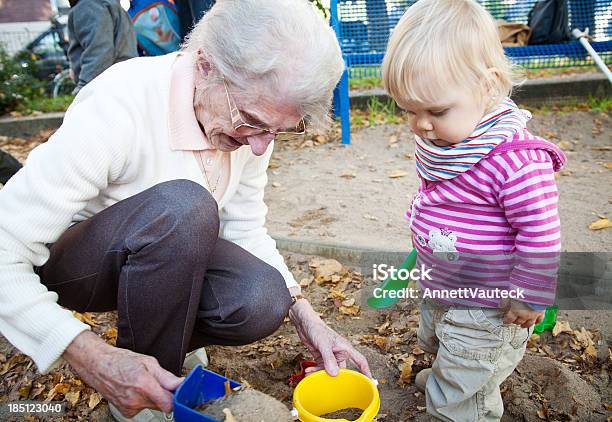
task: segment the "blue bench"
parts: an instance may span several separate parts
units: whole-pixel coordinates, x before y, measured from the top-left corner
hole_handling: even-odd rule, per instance
[[[334,115],[341,118],[342,144],[350,144],[350,122],[349,79],[356,80],[373,77],[381,77],[381,64],[391,30],[396,25],[406,9],[417,0],[331,0],[330,5],[331,24],[335,31],[342,50],[344,60],[347,68],[334,92]],[[606,64],[612,63],[612,0],[568,0],[570,27],[584,30],[588,27],[593,38],[591,44]],[[583,66],[591,66],[595,63],[576,39],[561,44],[541,45],[533,45],[505,48],[506,53],[516,63],[529,69]],[[503,19],[509,22],[527,23],[528,14],[537,0],[479,0],[496,19]]]

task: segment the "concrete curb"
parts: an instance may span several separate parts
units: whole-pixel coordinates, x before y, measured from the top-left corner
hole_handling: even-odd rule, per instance
[[[603,74],[580,74],[564,77],[544,78],[526,81],[523,85],[517,88],[512,96],[513,100],[519,104],[540,105],[564,104],[576,101],[584,101],[590,96],[598,98],[612,97],[612,85]],[[384,103],[391,99],[382,89],[372,89],[374,90],[355,91],[350,94],[350,103],[352,108],[367,109],[368,100],[374,96]]]
[[[35,116],[0,118],[0,135],[12,137],[29,137],[38,134],[41,130],[58,128],[62,123],[65,113],[61,112],[57,112],[55,113],[47,113]]]
[[[307,255],[313,255],[336,259],[345,265],[359,266],[371,262],[386,262],[393,261],[408,254],[410,250],[392,249],[381,249],[330,242],[307,240],[301,240],[280,236],[273,236],[278,248],[282,251]]]

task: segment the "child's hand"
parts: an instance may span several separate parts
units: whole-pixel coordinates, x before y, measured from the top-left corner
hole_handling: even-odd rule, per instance
[[[532,309],[528,305],[511,299],[504,314],[504,323],[509,324],[514,324],[519,325],[524,328],[528,328],[542,321],[544,316],[544,311],[537,311]]]

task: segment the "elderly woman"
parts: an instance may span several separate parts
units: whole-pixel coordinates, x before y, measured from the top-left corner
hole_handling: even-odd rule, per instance
[[[263,200],[273,140],[279,134],[303,134],[306,125],[320,130],[327,122],[331,95],[344,67],[334,33],[306,0],[226,0],[218,3],[196,26],[181,52],[154,58],[136,58],[113,66],[81,90],[56,134],[30,154],[27,164],[0,192],[0,331],[10,342],[32,358],[42,373],[48,371],[62,356],[86,382],[102,393],[124,416],[131,417],[147,407],[171,411],[171,400],[186,353],[207,344],[240,345],[266,337],[278,328],[288,313],[305,345],[332,376],[350,359],[369,376],[367,361],[345,340],[325,325],[305,299],[264,226],[267,208]],[[107,344],[59,305],[82,312],[118,310],[117,348]]]

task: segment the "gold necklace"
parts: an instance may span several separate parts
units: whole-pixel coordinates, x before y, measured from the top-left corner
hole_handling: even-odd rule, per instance
[[[203,151],[200,151],[198,155],[204,173],[205,179],[209,188],[211,193],[214,195],[218,186],[220,180],[221,174],[221,168],[220,165],[217,174],[217,178],[214,186],[211,185],[210,180],[208,176],[203,158]],[[223,159],[223,152],[216,150],[216,155],[221,158],[215,157],[218,161]],[[214,168],[216,164],[223,164],[221,163],[216,163],[212,167]]]

